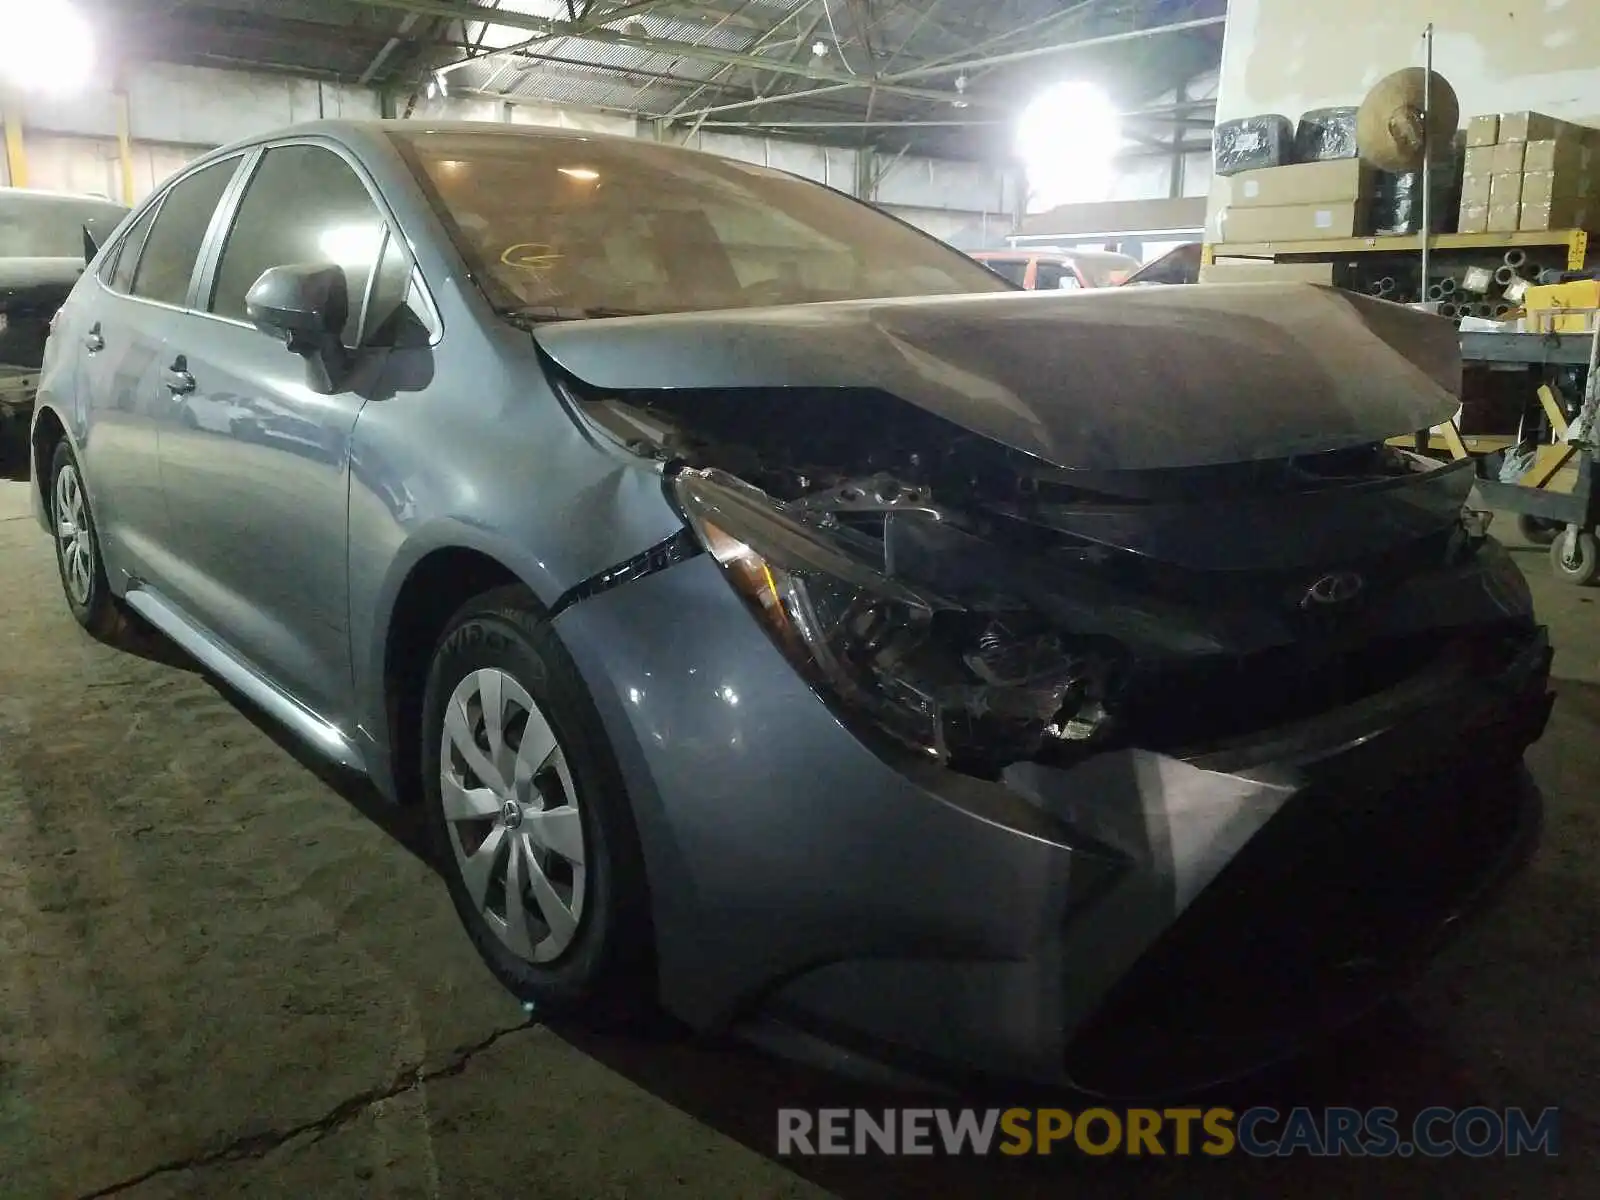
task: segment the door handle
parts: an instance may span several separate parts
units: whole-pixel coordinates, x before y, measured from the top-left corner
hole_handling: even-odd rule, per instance
[[[96,322],[83,339],[83,344],[90,353],[98,352],[104,348],[104,340],[102,336],[100,323]]]
[[[195,390],[196,382],[193,376],[188,370],[185,356],[179,354],[170,367],[163,372],[163,380],[167,388],[175,397],[189,394]]]

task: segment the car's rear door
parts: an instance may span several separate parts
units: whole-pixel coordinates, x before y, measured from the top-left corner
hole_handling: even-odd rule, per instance
[[[52,337],[63,339],[63,352],[77,356],[74,385],[84,418],[84,466],[109,567],[160,583],[170,554],[170,536],[159,472],[161,428],[173,417],[170,393],[162,386],[163,345],[184,317],[203,244],[219,203],[241,162],[237,156],[210,163],[179,179],[151,203],[111,249],[95,276],[76,291]]]
[[[270,145],[250,168],[227,226],[209,252],[196,314],[165,350],[185,389],[171,399],[184,418],[162,442],[162,476],[174,539],[185,555],[179,602],[284,690],[330,719],[345,711],[351,687],[348,629],[347,554],[350,437],[364,401],[354,390],[321,395],[308,385],[304,362],[248,321],[244,296],[263,271],[279,265],[334,262],[345,270],[351,302],[344,343],[356,348],[388,226],[373,190],[353,159],[333,143],[300,139]],[[412,264],[403,255],[395,275],[403,292]]]

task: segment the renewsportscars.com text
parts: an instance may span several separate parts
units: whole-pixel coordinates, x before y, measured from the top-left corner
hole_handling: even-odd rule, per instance
[[[1271,1107],[1130,1109],[1089,1108],[1083,1110],[1018,1108],[1004,1109],[779,1109],[776,1152],[784,1156],[839,1155],[885,1155],[1014,1156],[1064,1154],[1144,1156],[1361,1157],[1410,1157],[1556,1155],[1559,1151],[1559,1110],[1429,1107],[1404,1120],[1396,1108],[1293,1108],[1284,1113]]]

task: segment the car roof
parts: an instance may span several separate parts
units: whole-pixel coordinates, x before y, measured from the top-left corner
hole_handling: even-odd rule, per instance
[[[1114,266],[1140,262],[1136,257],[1117,252],[1088,249],[1061,249],[1037,250],[1026,248],[1016,248],[1007,250],[974,251],[970,256],[980,260],[1034,260],[1064,264],[1077,262],[1096,263]]]
[[[663,153],[699,157],[719,157],[701,151],[623,135],[534,125],[473,121],[443,121],[414,118],[373,120],[327,119],[300,123],[250,136],[214,150],[203,157],[208,160],[256,145],[297,137],[321,136],[356,146],[387,142],[390,134],[449,133],[476,133],[548,143],[571,142],[605,142],[610,149],[653,157]]]

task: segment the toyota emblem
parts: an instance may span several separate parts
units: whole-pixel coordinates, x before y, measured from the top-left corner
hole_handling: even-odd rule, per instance
[[[1353,600],[1363,590],[1364,581],[1361,575],[1351,572],[1335,572],[1322,576],[1309,586],[1300,600],[1300,607],[1307,610],[1343,604]]]

